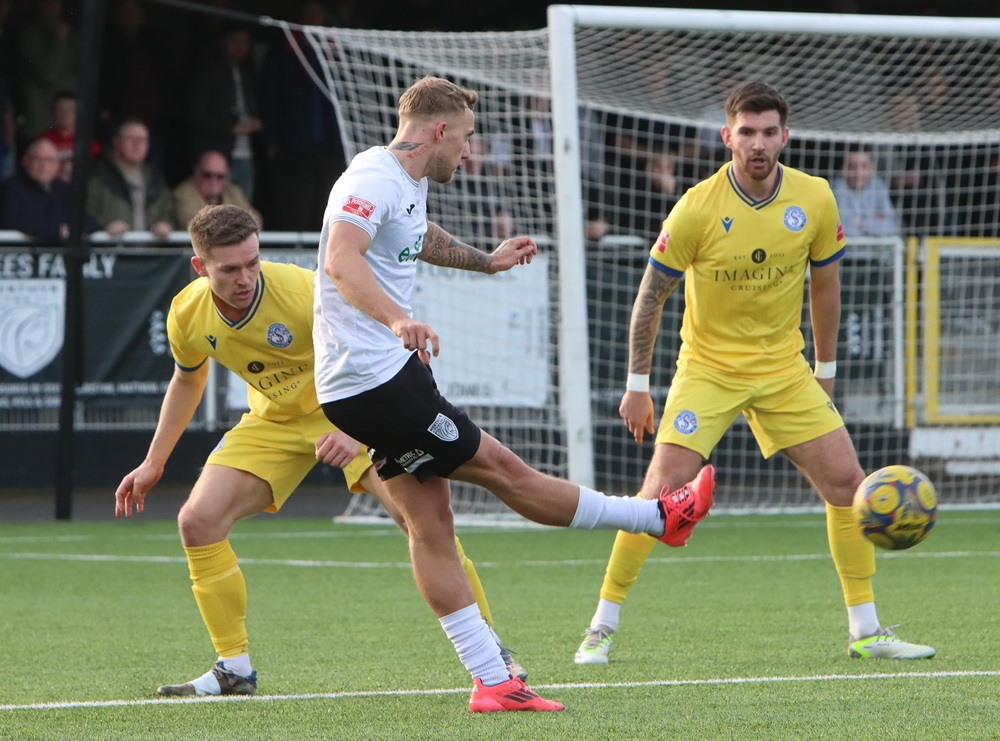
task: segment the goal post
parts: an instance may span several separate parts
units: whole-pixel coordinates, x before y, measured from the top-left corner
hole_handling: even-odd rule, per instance
[[[992,408],[995,382],[980,375],[1000,362],[1000,289],[994,288],[1000,230],[1000,20],[552,5],[546,29],[509,32],[405,32],[309,27],[299,29],[319,62],[317,78],[337,111],[347,157],[393,138],[398,95],[418,76],[436,73],[480,92],[472,157],[446,187],[431,186],[429,214],[451,232],[487,249],[509,232],[534,235],[543,260],[522,272],[545,269],[544,283],[523,282],[517,269],[499,295],[430,269],[418,302],[445,322],[436,374],[461,366],[444,393],[534,467],[618,494],[633,494],[639,486],[653,446],[632,441],[616,413],[626,374],[629,313],[660,222],[683,192],[729,159],[719,137],[725,93],[740,79],[762,79],[776,85],[791,102],[791,137],[781,162],[831,181],[848,231],[848,253],[842,263],[843,303],[836,398],[867,471],[893,462],[917,465],[942,484],[943,503],[1000,504],[1000,436],[995,419],[975,412]],[[817,497],[781,455],[764,462],[745,422],[738,420],[712,456],[720,477],[719,507],[735,510],[816,508]],[[848,220],[852,155],[866,156],[891,199],[876,234],[873,218]],[[677,290],[665,306],[650,379],[656,407],[661,410],[676,358],[684,295]],[[452,500],[456,514],[486,517],[510,512],[476,487],[457,486]],[[812,357],[808,311],[803,312],[806,355]],[[360,497],[350,512],[369,512],[368,499]]]

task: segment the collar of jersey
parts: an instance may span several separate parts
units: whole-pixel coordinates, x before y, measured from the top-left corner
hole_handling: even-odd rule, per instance
[[[383,151],[393,160],[403,176],[415,185],[419,185],[419,182],[412,177],[405,169],[399,160],[390,150],[387,146],[386,147],[382,147]]]
[[[759,210],[770,204],[777,198],[783,179],[783,167],[779,164],[777,165],[778,173],[774,188],[770,195],[759,201],[755,200],[741,188],[737,181],[733,172],[733,167],[731,162],[727,169],[726,174],[727,179],[736,195],[745,203],[755,209]]]
[[[258,275],[258,277],[253,298],[245,314],[239,319],[234,321],[229,319],[222,314],[216,305],[216,310],[221,320],[234,329],[240,329],[251,321],[261,303],[265,287],[265,280],[262,270]]]

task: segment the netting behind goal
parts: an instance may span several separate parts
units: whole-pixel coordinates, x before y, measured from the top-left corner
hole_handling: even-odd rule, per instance
[[[566,476],[574,456],[587,455],[595,485],[613,494],[636,492],[652,448],[632,443],[616,412],[627,370],[627,327],[632,301],[660,222],[685,189],[716,170],[727,158],[719,137],[724,96],[733,83],[754,77],[776,84],[790,100],[792,137],[782,162],[832,180],[850,246],[843,267],[844,301],[836,398],[867,470],[898,461],[923,467],[939,484],[944,502],[996,504],[1000,464],[997,397],[1000,323],[996,278],[1000,260],[1000,27],[991,21],[575,7],[550,9],[550,21],[574,17],[568,48],[558,29],[506,33],[415,33],[307,28],[310,46],[323,60],[320,74],[341,119],[348,155],[393,138],[397,96],[421,74],[439,74],[480,91],[473,158],[450,185],[431,188],[430,216],[455,234],[488,248],[508,233],[532,233],[549,259],[544,287],[512,287],[508,297],[462,293],[457,299],[439,282],[425,299],[457,323],[454,336],[442,332],[441,370],[456,356],[473,357],[468,374],[444,392],[536,468]],[[730,508],[802,508],[819,502],[782,456],[764,462],[745,422],[737,421],[712,456],[719,473],[719,505]],[[658,413],[672,375],[684,298],[678,290],[666,305],[651,379]],[[456,514],[505,512],[503,505],[472,487],[460,487],[453,500]],[[586,313],[586,362],[568,363],[559,350]],[[544,336],[544,346],[505,348],[522,320]],[[572,183],[555,178],[561,157],[570,157],[580,174]],[[552,114],[568,95],[574,120],[568,130]],[[565,299],[578,290],[574,270],[583,265],[580,311]],[[528,401],[510,395],[524,377],[536,390]],[[573,61],[571,82],[550,67],[568,56]],[[803,313],[807,357],[812,358],[807,311]],[[493,356],[454,343],[491,345]],[[584,434],[568,417],[581,412],[587,422]],[[589,399],[566,393],[568,377]],[[476,363],[490,383],[477,384]]]

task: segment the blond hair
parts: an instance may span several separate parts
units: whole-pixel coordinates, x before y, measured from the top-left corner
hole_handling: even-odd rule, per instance
[[[260,225],[253,214],[241,207],[228,204],[208,205],[201,208],[190,221],[188,229],[194,251],[202,260],[208,259],[213,248],[240,244],[252,234],[260,233]]]
[[[445,79],[432,76],[425,76],[412,84],[400,97],[398,109],[400,119],[442,116],[448,117],[461,114],[467,109],[471,109],[478,100],[478,92],[460,86]]]

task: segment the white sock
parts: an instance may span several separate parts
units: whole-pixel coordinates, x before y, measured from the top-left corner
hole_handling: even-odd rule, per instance
[[[500,655],[499,647],[489,626],[483,619],[477,604],[473,604],[441,618],[439,622],[458,653],[458,657],[473,678],[479,678],[483,685],[491,686],[510,680],[510,674]]]
[[[500,638],[493,627],[488,623],[487,624],[484,617],[483,620],[486,624],[488,629],[491,635],[498,646],[503,646],[502,642]]]
[[[622,605],[602,598],[599,602],[597,609],[590,623],[590,629],[597,629],[601,626],[615,630],[617,630]]]
[[[874,601],[852,606],[848,606],[849,628],[851,637],[856,640],[873,635],[879,631],[880,626],[876,611]]]
[[[663,534],[665,524],[658,501],[634,497],[609,496],[581,485],[577,511],[569,527],[576,529],[610,529],[623,530],[629,533],[646,533],[657,537]]]
[[[234,657],[226,658],[219,657],[219,661],[223,662],[223,668],[227,671],[242,677],[247,677],[253,672],[248,653]]]

